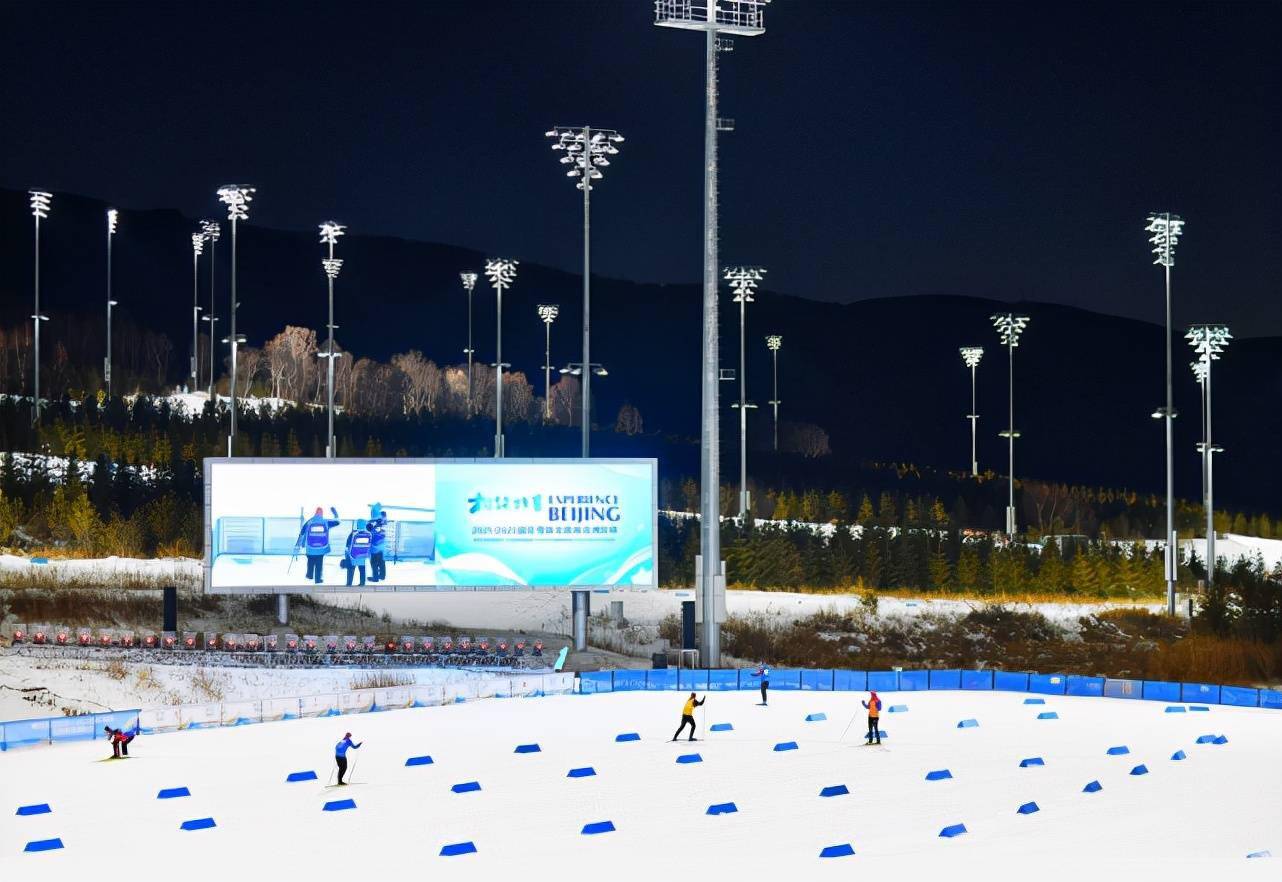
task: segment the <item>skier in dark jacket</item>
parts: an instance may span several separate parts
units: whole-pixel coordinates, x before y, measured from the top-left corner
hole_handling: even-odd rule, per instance
[[[342,740],[335,745],[335,757],[337,768],[338,786],[345,786],[344,777],[347,771],[348,765],[346,756],[348,749],[359,749],[364,742],[353,743],[350,732],[346,732]]]
[[[386,579],[386,571],[385,558],[387,519],[386,514],[380,503],[373,503],[371,507],[371,516],[367,522],[367,526],[372,538],[370,549],[370,582],[379,582]]]
[[[768,702],[767,698],[768,694],[770,670],[767,664],[763,660],[759,665],[756,671],[753,672],[751,676],[760,678],[760,689],[762,701],[762,706],[767,706]]]
[[[691,729],[689,739],[691,741],[695,740],[695,732],[696,726],[693,712],[695,708],[702,705],[706,700],[706,695],[704,699],[696,700],[696,695],[692,692],[686,702],[683,709],[680,727],[674,735],[671,741],[676,741],[688,724]]]
[[[861,701],[862,706],[868,710],[868,733],[865,740],[870,744],[880,744],[881,734],[879,728],[879,718],[882,704],[880,699],[875,691],[870,691],[869,701]]]
[[[304,548],[307,561],[306,578],[313,580],[315,584],[322,584],[324,558],[330,551],[329,531],[340,524],[336,508],[330,507],[332,519],[324,518],[322,508],[317,507],[313,516],[303,524],[295,545],[295,549]]]
[[[359,568],[360,576],[360,586],[364,586],[366,582],[366,563],[369,559],[372,541],[372,537],[367,527],[367,522],[363,519],[357,519],[356,528],[347,536],[344,563],[347,570],[346,586],[351,586],[354,572]]]
[[[119,729],[114,729],[109,725],[103,727],[113,748],[113,758],[128,758],[128,746],[136,736],[132,733],[126,733]]]

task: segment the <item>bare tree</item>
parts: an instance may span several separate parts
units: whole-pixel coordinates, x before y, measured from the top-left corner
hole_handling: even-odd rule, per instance
[[[550,389],[551,405],[551,423],[570,426],[575,425],[576,419],[582,418],[579,403],[581,392],[581,384],[577,377],[565,373]]]
[[[821,427],[810,423],[800,422],[788,422],[781,424],[780,441],[781,450],[800,454],[808,458],[817,458],[831,454],[828,435]]]
[[[538,412],[534,389],[523,372],[516,371],[505,374],[503,380],[505,418],[514,422],[531,422]]]
[[[628,435],[636,435],[643,433],[643,421],[639,410],[629,403],[625,403],[620,409],[616,421],[615,432]]]
[[[411,413],[417,413],[425,409],[430,413],[436,414],[441,402],[444,390],[444,384],[442,372],[433,361],[424,358],[418,349],[392,356],[392,364],[405,375],[403,394],[405,411]]]

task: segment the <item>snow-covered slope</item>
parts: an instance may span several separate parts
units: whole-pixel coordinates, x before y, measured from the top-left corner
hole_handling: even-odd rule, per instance
[[[886,745],[863,748],[858,694],[794,692],[772,695],[769,708],[756,706],[756,693],[713,693],[698,712],[701,742],[669,744],[685,695],[678,693],[635,693],[473,702],[450,706],[149,736],[135,740],[129,761],[97,762],[109,752],[104,742],[36,748],[0,755],[0,878],[56,880],[162,872],[205,881],[249,873],[266,878],[431,878],[439,874],[622,879],[715,878],[1003,880],[1054,879],[1278,879],[1282,846],[1282,768],[1274,759],[1282,724],[1280,712],[1213,706],[1208,712],[1169,714],[1156,702],[1050,697],[1043,706],[1025,706],[1023,694],[942,692],[882,695],[908,711],[885,714]],[[335,743],[349,730],[359,742],[351,787],[325,789]],[[27,842],[61,837],[61,850],[24,854]],[[288,773],[315,769],[320,781],[285,783]],[[442,848],[467,841],[476,852],[443,858]],[[823,860],[822,849],[849,844],[854,855]],[[188,787],[191,796],[158,800],[160,788]],[[51,813],[16,817],[17,807],[42,803]],[[206,817],[217,826],[184,832],[182,822]],[[1199,735],[1225,734],[1224,744],[1196,744]],[[325,812],[325,803],[351,799],[354,808]],[[940,830],[959,823],[967,833],[941,839]],[[850,792],[825,798],[820,791],[838,784]],[[433,763],[406,767],[406,759],[425,754]],[[928,782],[927,772],[945,769],[953,777]],[[616,742],[617,734],[639,732],[639,741]],[[709,807],[730,804],[736,811],[709,815]],[[516,746],[533,742],[540,752],[516,753]],[[607,832],[587,834],[584,827],[605,822]],[[712,723],[732,723],[732,731],[709,732]],[[481,789],[454,793],[452,786],[469,782]],[[1041,757],[1045,765],[1020,768],[1028,757]],[[974,718],[979,726],[958,729],[957,721]]]

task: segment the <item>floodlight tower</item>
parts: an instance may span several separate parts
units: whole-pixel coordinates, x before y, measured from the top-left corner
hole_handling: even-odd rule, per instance
[[[590,351],[590,196],[593,180],[603,180],[603,169],[610,165],[609,157],[619,154],[617,145],[624,141],[623,136],[613,129],[595,129],[589,126],[557,127],[545,132],[546,137],[555,139],[551,149],[564,152],[559,162],[570,166],[565,175],[570,178],[577,178],[576,187],[583,192],[583,364],[591,364]],[[581,399],[582,421],[581,457],[588,458],[590,450],[591,414],[591,371],[584,371],[582,378]]]
[[[970,368],[972,384],[972,402],[971,413],[966,417],[971,423],[972,443],[971,447],[972,477],[978,476],[977,457],[977,421],[979,417],[977,413],[976,378],[976,371],[984,352],[982,347],[973,346],[960,348],[960,353],[966,367]]]
[[[495,458],[503,458],[505,454],[502,418],[503,394],[503,369],[506,365],[502,359],[502,292],[511,285],[515,278],[519,261],[503,258],[487,259],[484,271],[496,293],[496,353],[495,400],[496,430],[494,454]]]
[[[106,212],[106,243],[107,265],[106,288],[106,355],[104,361],[104,378],[108,401],[112,396],[112,350],[111,346],[112,334],[112,309],[117,303],[112,297],[112,245],[118,222],[118,211],[114,208],[108,208]]]
[[[201,232],[191,234],[191,240],[193,251],[193,303],[192,326],[193,333],[190,360],[190,367],[191,387],[194,392],[199,383],[198,348],[198,329],[201,309],[198,304],[198,266],[199,258],[203,251],[206,236]]]
[[[1008,431],[1000,432],[998,436],[1008,438],[1008,505],[1006,511],[1006,532],[1009,538],[1013,540],[1016,532],[1016,514],[1013,489],[1014,477],[1014,441],[1020,434],[1014,429],[1013,404],[1013,351],[1019,344],[1019,338],[1030,320],[1028,316],[1007,313],[990,316],[1004,346],[1008,348]]]
[[[215,339],[216,323],[218,319],[216,315],[215,283],[216,247],[221,234],[221,228],[219,222],[212,220],[202,220],[201,226],[205,239],[210,243],[211,253],[209,268],[209,311],[201,320],[209,322],[209,354],[210,360],[209,383],[209,400],[213,403],[215,392]]]
[[[473,293],[478,277],[477,273],[471,272],[461,272],[460,278],[468,297],[468,332],[467,347],[464,351],[467,356],[468,373],[467,380],[467,404],[468,418],[470,419],[472,415],[473,381],[473,362],[474,352],[472,336],[473,324]]]
[[[717,51],[730,48],[730,42],[718,35],[756,36],[764,33],[764,9],[770,0],[707,0],[699,7],[690,0],[655,0],[655,25],[703,32],[705,45],[705,103],[703,273],[701,486],[701,560],[697,580],[702,622],[701,657],[703,667],[714,668],[720,663],[720,636],[718,599],[724,595],[720,542],[719,471],[719,411],[718,281],[717,131],[724,123],[718,118]]]
[[[750,266],[727,267],[724,271],[724,277],[735,292],[734,302],[739,304],[740,320],[739,401],[735,406],[739,411],[740,468],[739,517],[745,518],[751,505],[747,486],[746,449],[747,409],[757,407],[746,400],[746,304],[754,301],[753,293],[766,272],[765,268]]]
[[[34,384],[32,406],[32,425],[38,424],[40,413],[40,323],[49,319],[40,312],[40,247],[39,243],[40,221],[48,217],[52,195],[45,191],[30,190],[29,195],[29,202],[34,221],[34,313],[32,317],[34,325],[34,363],[33,380]]]
[[[1165,360],[1166,402],[1164,407],[1158,409],[1153,416],[1164,420],[1166,449],[1166,484],[1167,510],[1165,546],[1165,578],[1167,586],[1167,615],[1174,615],[1176,610],[1175,592],[1178,572],[1178,545],[1174,522],[1174,510],[1173,421],[1176,415],[1173,403],[1172,353],[1172,318],[1171,273],[1174,263],[1175,249],[1183,230],[1184,221],[1171,213],[1150,213],[1145,231],[1152,234],[1149,239],[1155,256],[1154,265],[1163,265],[1165,278]]]
[[[1204,324],[1192,326],[1186,334],[1186,338],[1199,357],[1193,364],[1195,374],[1202,386],[1204,439],[1201,449],[1203,458],[1204,506],[1206,514],[1206,560],[1207,574],[1206,583],[1208,587],[1214,583],[1215,561],[1215,543],[1213,493],[1213,457],[1215,453],[1222,452],[1223,448],[1214,445],[1212,429],[1212,362],[1219,359],[1232,337],[1228,326]]]
[[[549,420],[551,415],[550,404],[550,375],[552,368],[550,362],[550,329],[559,312],[559,306],[552,304],[539,304],[537,308],[538,314],[545,325],[545,362],[544,366],[545,374],[545,421]]]
[[[769,402],[773,410],[773,449],[778,452],[778,415],[780,402],[778,392],[778,353],[782,344],[782,335],[768,335],[766,339],[767,347],[771,351],[773,360],[773,397]]]
[[[228,439],[228,457],[233,455],[237,424],[237,358],[238,346],[245,339],[236,332],[236,320],[238,304],[237,295],[237,240],[238,222],[248,218],[248,205],[256,192],[255,188],[238,185],[227,185],[218,189],[217,196],[228,207],[228,216],[231,226],[230,336],[223,342],[229,342],[231,349],[231,375],[229,383],[230,410],[230,431]]]
[[[334,351],[334,331],[337,326],[334,322],[334,283],[339,274],[343,261],[334,257],[334,249],[338,238],[345,233],[345,226],[332,221],[319,224],[320,243],[328,246],[327,257],[322,260],[322,267],[327,277],[328,301],[327,343],[326,351],[317,355],[327,360],[327,435],[326,456],[331,459],[335,457],[336,445],[334,430],[334,385],[335,359],[342,356]]]

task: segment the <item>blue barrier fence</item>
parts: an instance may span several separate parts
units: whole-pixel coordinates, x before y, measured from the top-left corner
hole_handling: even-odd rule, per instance
[[[0,751],[21,747],[50,743],[92,740],[104,737],[104,726],[128,731],[137,729],[140,710],[130,710],[4,722],[0,722]]]
[[[959,670],[865,671],[839,669],[771,670],[770,689],[817,691],[892,692],[935,690],[984,690],[1022,692],[1035,694],[1114,698],[1282,709],[1282,691],[1206,684],[1116,679],[1078,675]],[[752,676],[752,669],[666,670],[609,670],[579,674],[579,692],[584,694],[637,690],[675,690],[708,691],[756,690],[761,679]]]

